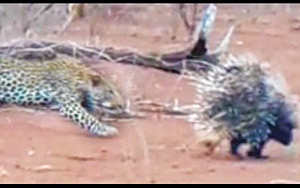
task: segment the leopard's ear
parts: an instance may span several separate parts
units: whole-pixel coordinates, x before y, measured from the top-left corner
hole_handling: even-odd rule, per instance
[[[91,79],[93,87],[94,86],[98,86],[104,83],[105,82],[101,76],[99,75],[91,75]]]

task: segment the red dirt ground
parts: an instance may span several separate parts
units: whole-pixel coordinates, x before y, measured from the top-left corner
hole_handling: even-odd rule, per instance
[[[269,183],[273,180],[282,179],[300,181],[299,139],[296,131],[295,142],[293,146],[285,148],[275,143],[269,143],[264,153],[271,155],[270,160],[262,161],[247,160],[239,161],[231,158],[227,151],[227,147],[220,149],[212,156],[204,156],[202,149],[193,145],[196,140],[192,126],[182,120],[151,115],[146,119],[138,120],[128,123],[117,123],[120,133],[117,137],[106,139],[92,137],[54,112],[43,112],[39,113],[21,110],[17,108],[10,108],[0,112],[0,183]],[[291,29],[295,24],[300,23],[294,17],[285,13],[267,13],[259,17],[256,21],[246,16],[242,18],[232,13],[233,7],[222,5],[220,9],[214,31],[210,39],[213,47],[231,24],[227,18],[235,15],[235,19],[244,19],[241,26],[237,28],[232,40],[231,51],[236,52],[251,52],[260,59],[270,62],[276,69],[281,71],[287,80],[295,94],[300,94],[300,84],[298,80],[300,72],[300,31]],[[178,98],[181,104],[188,104],[194,100],[193,89],[184,81],[177,76],[150,69],[118,64],[102,64],[96,67],[101,71],[113,77],[124,93],[131,97],[139,96],[160,102],[167,102],[173,98]],[[124,48],[130,47],[143,52],[160,52],[176,50],[188,45],[184,40],[185,29],[180,28],[177,41],[172,41],[169,36],[169,28],[154,31],[152,23],[140,22],[131,27],[118,23],[109,23],[100,20],[98,26],[104,26],[96,32],[101,35],[99,44]],[[81,43],[85,43],[86,29],[86,22],[77,22],[62,36],[64,40],[70,40]],[[59,40],[53,36],[48,36],[48,39]],[[130,35],[133,30],[137,35]]]

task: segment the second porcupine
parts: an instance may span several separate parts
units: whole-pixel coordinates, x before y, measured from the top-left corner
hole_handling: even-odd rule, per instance
[[[271,139],[276,141],[284,145],[290,145],[293,139],[293,130],[297,125],[297,120],[296,116],[297,104],[293,99],[294,96],[290,95],[284,87],[284,82],[280,85],[280,81],[285,81],[279,75],[275,76],[265,65],[252,58],[245,56],[236,57],[229,55],[224,62],[216,66],[214,64],[211,68],[205,75],[200,75],[195,73],[187,72],[188,77],[196,87],[197,91],[197,104],[200,104],[201,112],[194,113],[189,120],[195,123],[195,128],[205,130],[209,133],[217,133],[219,137],[218,143],[212,146],[216,147],[224,137],[230,140],[231,154],[242,158],[238,151],[240,144],[249,144],[250,148],[247,154],[249,157],[258,158],[267,158],[267,156],[262,155],[262,151],[266,143]]]

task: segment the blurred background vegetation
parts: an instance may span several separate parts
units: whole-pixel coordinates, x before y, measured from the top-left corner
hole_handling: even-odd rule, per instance
[[[7,43],[13,40],[18,40],[24,38],[35,38],[43,36],[55,36],[61,31],[64,25],[70,18],[70,12],[68,12],[68,4],[0,4],[0,43]],[[83,19],[85,19],[87,29],[91,30],[91,27],[101,27],[103,29],[108,28],[107,23],[125,24],[131,26],[135,26],[145,22],[149,25],[155,27],[162,27],[170,29],[178,27],[170,22],[170,17],[174,18],[174,22],[179,19],[179,8],[180,4],[97,4],[86,4],[85,6]],[[270,13],[287,12],[291,14],[299,15],[300,11],[300,4],[225,4],[216,4],[223,10],[232,9],[236,10],[232,12],[236,15],[245,15],[250,12],[254,13],[258,15],[264,13]],[[185,10],[188,15],[196,4],[185,4]],[[205,4],[198,4],[198,13],[202,10]],[[96,26],[97,22],[101,23],[104,19],[106,24]],[[136,35],[135,31],[132,31],[131,35]],[[152,11],[154,18],[150,17]],[[90,33],[95,31],[89,31]]]

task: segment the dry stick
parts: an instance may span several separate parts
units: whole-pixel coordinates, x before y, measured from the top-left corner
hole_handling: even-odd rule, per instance
[[[101,59],[108,61],[115,61],[111,57],[104,53],[102,52],[106,50],[106,49],[95,50],[91,48],[89,48],[83,47],[71,42],[65,43],[49,43],[41,41],[41,43],[42,47],[38,48],[35,47],[35,43],[33,43],[29,41],[30,42],[25,42],[17,43],[11,47],[3,47],[2,50],[3,51],[7,50],[8,51],[3,53],[12,56],[16,55],[19,53],[26,53],[24,52],[35,54],[33,53],[44,52],[51,52],[60,54],[64,54],[73,57],[80,57],[82,58],[86,56],[92,55],[96,55]],[[22,45],[24,46],[26,47],[22,47]]]
[[[190,33],[191,27],[192,29],[192,24],[189,22],[187,17],[186,12],[185,4],[180,4],[179,7],[179,14],[184,23],[185,26]]]
[[[24,33],[26,33],[30,28],[32,24],[32,23],[39,19],[41,16],[53,6],[52,2],[51,4],[48,5],[42,8],[34,15],[32,19],[28,21],[23,30]]]
[[[192,30],[193,32],[197,24],[198,16],[198,4],[196,3],[197,4],[193,4],[192,11]]]
[[[67,21],[63,24],[62,28],[59,33],[59,35],[65,34],[64,33],[70,24],[77,19],[81,19],[84,18],[85,14],[84,13],[85,8],[85,4],[81,3],[74,4],[70,3],[68,5],[68,16]]]
[[[178,101],[176,98],[175,100],[170,103],[164,103],[154,102],[150,100],[147,100],[139,101],[136,103],[137,105],[143,107],[143,106],[147,108],[141,109],[139,110],[143,111],[158,113],[163,113],[171,115],[186,116],[198,111],[199,109],[198,105],[193,105],[179,106]]]
[[[26,42],[20,42],[13,45],[12,46],[0,47],[0,54],[5,54],[11,56],[17,57],[21,54],[20,58],[22,59],[22,53],[29,56],[30,58],[46,53],[52,54],[52,58],[57,54],[62,54],[77,58],[84,59],[90,59],[90,58],[112,62],[130,64],[147,67],[150,67],[173,73],[181,73],[183,68],[196,71],[203,70],[203,68],[207,67],[207,63],[200,58],[196,59],[187,59],[185,54],[190,54],[186,51],[166,54],[159,56],[142,55],[136,52],[132,52],[125,50],[117,50],[113,48],[99,48],[83,47],[73,43],[55,43],[40,41],[36,43],[28,41]],[[188,62],[185,65],[184,62]]]
[[[43,165],[33,167],[29,167],[25,166],[15,163],[14,165],[13,163],[14,167],[16,167],[18,169],[27,171],[31,171],[39,173],[43,172],[58,171],[67,171],[70,169],[64,168],[56,168],[50,165],[45,164]]]
[[[10,47],[4,47],[0,48],[0,54],[7,54],[11,56],[18,56],[18,54],[26,53],[34,57],[36,52],[44,53],[49,52],[50,54],[51,51],[58,54],[63,54],[74,57],[83,59],[86,58],[94,57],[100,60],[104,60],[112,62],[130,64],[154,68],[169,72],[180,73],[183,66],[183,61],[186,59],[174,58],[172,62],[166,61],[160,57],[155,57],[148,55],[142,55],[136,52],[132,52],[121,50],[116,50],[112,48],[93,48],[83,47],[73,43],[69,43],[65,44],[41,42],[42,47],[36,48],[35,43],[28,42],[24,42],[20,44],[16,44]],[[194,70],[202,69],[203,63],[202,65],[201,60],[193,60],[188,64],[188,68]],[[169,58],[172,55],[168,55]]]
[[[76,155],[72,154],[56,153],[48,153],[47,155],[54,157],[64,158],[66,159],[80,161],[99,161],[103,160],[103,158],[96,156],[92,156]]]
[[[179,7],[179,13],[180,17],[183,21],[185,27],[188,31],[190,36],[189,35],[189,40],[192,39],[193,39],[193,35],[195,31],[196,26],[199,24],[199,21],[197,12],[198,8],[197,4],[193,4],[192,11],[192,18],[190,22],[188,21],[186,9],[186,4],[180,4]],[[201,22],[201,19],[200,20]]]

